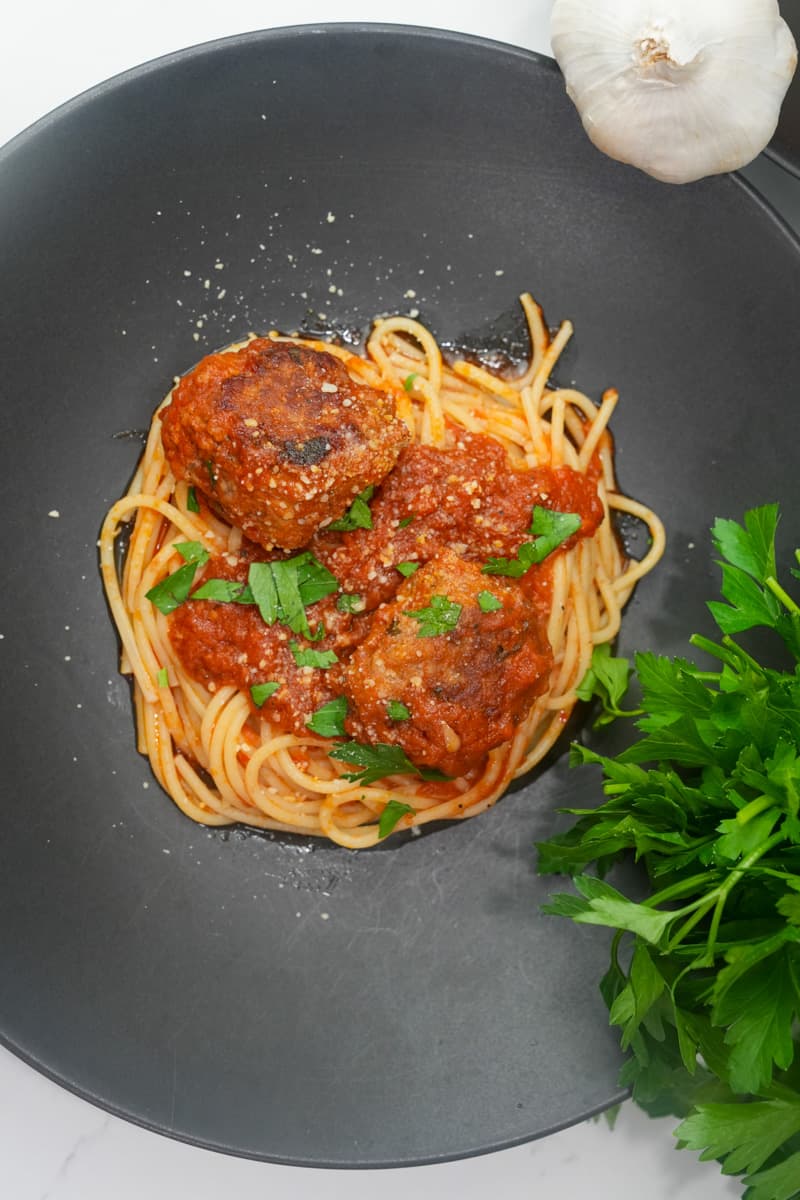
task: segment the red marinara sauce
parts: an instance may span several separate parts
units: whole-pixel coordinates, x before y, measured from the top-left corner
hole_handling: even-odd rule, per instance
[[[391,742],[402,746],[412,761],[457,775],[472,768],[526,716],[533,698],[545,688],[553,658],[545,633],[550,608],[551,568],[554,557],[596,530],[604,514],[597,492],[598,465],[583,476],[567,467],[524,470],[514,467],[503,447],[487,435],[459,432],[449,448],[408,445],[370,500],[371,527],[342,532],[318,529],[306,547],[337,580],[340,590],[307,607],[308,626],[320,636],[312,642],[277,623],[267,626],[254,606],[189,599],[170,616],[170,639],[186,671],[213,689],[228,683],[245,690],[265,681],[280,685],[261,710],[278,725],[304,735],[311,715],[326,702],[344,695],[348,702],[347,733],[358,740]],[[514,558],[521,544],[530,540],[532,509],[536,506],[581,515],[581,526],[554,554],[518,579],[496,577],[480,571],[490,558]],[[457,599],[462,611],[455,626],[436,636],[418,636],[406,615],[437,595]],[[213,577],[246,580],[250,563],[275,558],[245,539],[239,553],[209,560],[196,584]],[[296,650],[332,651],[337,660],[324,668],[297,665]],[[483,591],[497,598],[513,622],[481,609],[477,597]],[[394,722],[386,715],[389,701],[400,701],[410,716]],[[379,680],[395,677],[402,695],[389,696]],[[420,682],[401,690],[399,680],[404,673]],[[475,689],[475,661],[480,661],[481,687]],[[414,671],[411,656],[417,656],[424,669]]]

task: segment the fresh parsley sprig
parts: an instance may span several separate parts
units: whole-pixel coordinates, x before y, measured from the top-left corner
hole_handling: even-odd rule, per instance
[[[594,722],[594,727],[599,728],[622,716],[634,716],[641,715],[642,709],[624,710],[619,706],[629,687],[631,672],[630,663],[626,659],[613,656],[609,643],[601,643],[595,647],[590,668],[576,690],[576,694],[579,699],[586,701],[596,698],[600,700],[601,709]]]
[[[575,745],[571,761],[601,767],[606,801],[594,810],[565,810],[577,819],[570,830],[539,845],[539,871],[572,874],[577,894],[554,894],[545,911],[614,930],[611,964],[600,986],[628,1057],[621,1078],[643,1107],[655,1115],[671,1112],[683,1119],[676,1132],[679,1144],[721,1161],[724,1172],[744,1176],[749,1200],[798,1200],[800,1196],[800,671],[800,608],[777,580],[775,543],[779,506],[766,505],[746,513],[743,524],[719,519],[711,534],[720,559],[722,600],[708,604],[722,635],[720,642],[696,634],[690,642],[718,663],[714,670],[680,658],[636,654],[635,669],[642,696],[637,739],[615,758]],[[598,648],[581,694],[599,694],[607,716],[620,715],[629,665]],[[785,671],[762,665],[733,637],[757,626],[772,629],[783,641],[793,662]],[[641,902],[627,897],[603,877],[616,860],[632,854],[646,869],[651,891]]]

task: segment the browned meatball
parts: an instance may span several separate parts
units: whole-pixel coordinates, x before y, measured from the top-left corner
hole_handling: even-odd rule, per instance
[[[403,445],[410,439],[405,425],[395,417],[392,395],[352,381],[343,361],[326,352],[268,339],[256,339],[238,351],[210,355],[180,381],[162,415],[162,436],[165,452],[174,474],[202,491],[216,511],[266,549],[294,549],[306,545],[315,530],[342,516],[358,493],[379,482],[391,470]]]
[[[358,742],[399,744],[415,765],[437,768],[450,775],[458,775],[478,764],[489,750],[509,738],[547,684],[553,657],[544,631],[539,628],[534,611],[517,584],[483,574],[478,566],[446,550],[406,580],[393,600],[376,610],[369,634],[350,657],[343,675],[349,707],[347,730]]]

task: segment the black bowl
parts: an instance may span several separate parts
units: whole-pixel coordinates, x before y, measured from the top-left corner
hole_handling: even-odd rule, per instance
[[[539,907],[558,881],[537,879],[533,843],[555,829],[557,805],[592,803],[599,785],[591,770],[569,772],[562,754],[483,817],[359,854],[312,842],[206,830],[189,823],[159,790],[134,747],[132,711],[98,577],[96,539],[106,506],[127,487],[151,413],[178,371],[247,331],[317,323],[363,329],[374,314],[415,308],[444,341],[476,340],[530,288],[554,322],[568,315],[578,331],[557,373],[594,394],[615,383],[623,396],[614,424],[622,485],[664,514],[671,539],[664,565],[642,585],[626,616],[622,645],[682,653],[692,630],[710,630],[704,602],[717,588],[707,532],[714,517],[778,498],[795,515],[800,495],[791,422],[800,366],[798,245],[774,214],[736,177],[669,189],[600,155],[588,142],[553,63],[530,53],[463,36],[394,27],[336,25],[264,32],[191,49],[134,70],[73,101],[12,142],[0,155],[0,484],[5,581],[0,602],[4,832],[0,849],[0,1031],[10,1049],[81,1096],[153,1129],[234,1154],[322,1166],[421,1163],[487,1151],[547,1133],[617,1101],[620,1056],[597,985],[607,960],[607,934],[543,916]]]

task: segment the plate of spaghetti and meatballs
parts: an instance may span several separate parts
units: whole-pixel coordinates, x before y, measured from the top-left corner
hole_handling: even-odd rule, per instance
[[[3,837],[0,841],[0,1039],[20,1057],[90,1102],[162,1134],[237,1156],[317,1167],[398,1167],[481,1154],[547,1134],[622,1100],[619,1047],[596,986],[609,954],[604,930],[555,921],[542,913],[551,885],[537,876],[534,845],[559,829],[560,809],[594,807],[600,786],[592,770],[568,767],[573,738],[613,753],[621,736],[574,699],[595,645],[680,655],[689,631],[713,630],[704,600],[715,591],[708,532],[714,518],[778,499],[787,514],[800,509],[789,404],[799,375],[797,241],[762,199],[736,176],[671,189],[594,151],[550,59],[476,38],[402,27],[330,25],[271,30],[191,48],[135,69],[74,100],[0,150],[0,487]]]
[[[204,359],[178,382],[156,416],[130,490],[109,512],[100,539],[105,586],[123,645],[123,670],[134,676],[139,738],[160,783],[185,813],[209,826],[240,822],[274,830],[324,836],[349,849],[373,846],[393,831],[481,813],[548,753],[567,722],[595,647],[616,637],[625,600],[664,553],[664,525],[649,508],[618,493],[608,421],[619,396],[609,388],[598,406],[580,391],[546,386],[572,328],[566,321],[552,340],[539,305],[523,294],[532,352],[525,369],[506,379],[459,358],[447,366],[431,333],[411,318],[381,319],[368,337],[365,358],[339,346],[287,337],[257,338]],[[627,562],[611,520],[620,511],[646,523],[650,548],[640,561]],[[136,519],[120,584],[113,541],[134,513]]]

